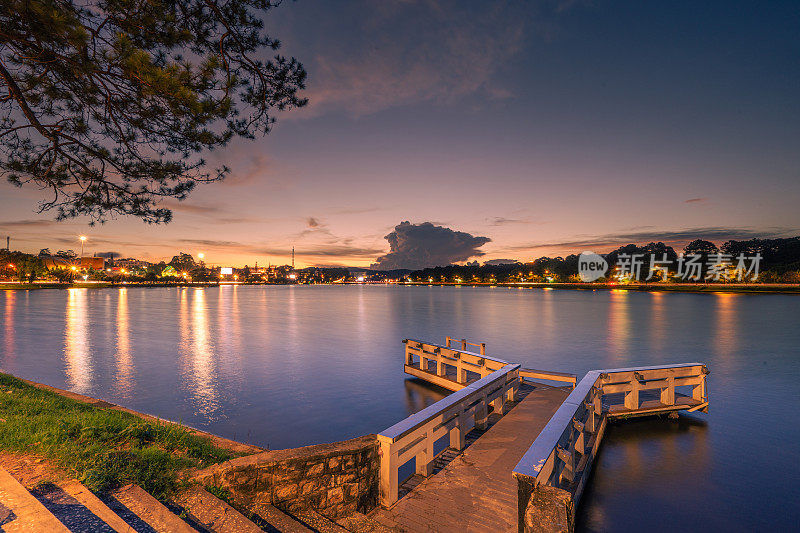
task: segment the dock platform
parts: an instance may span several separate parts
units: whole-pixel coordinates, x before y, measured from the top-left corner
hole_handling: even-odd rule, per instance
[[[444,345],[405,339],[404,373],[455,392],[377,434],[380,460],[379,505],[369,516],[388,530],[415,532],[540,532],[569,533],[575,530],[575,514],[609,420],[662,414],[670,415],[683,410],[708,412],[709,403],[706,386],[707,367],[700,362],[589,371],[579,383],[573,374],[521,368],[520,364],[486,355],[486,345],[461,341],[457,348],[449,336]],[[523,378],[568,383],[565,387],[531,383]],[[399,479],[399,473],[412,463],[416,474],[405,480]],[[468,345],[479,347],[479,352],[467,351]]]
[[[513,469],[569,393],[568,389],[545,386],[522,385],[531,389],[525,396],[473,443],[438,472],[426,478],[391,508],[380,508],[371,514],[371,518],[387,527],[410,532],[517,532],[517,483],[512,474]]]

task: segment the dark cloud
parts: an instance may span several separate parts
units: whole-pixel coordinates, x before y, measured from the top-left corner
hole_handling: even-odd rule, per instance
[[[215,205],[191,203],[191,204],[173,200],[167,200],[162,203],[163,206],[177,213],[183,213],[202,217],[210,220],[217,224],[263,223],[269,220],[262,217],[253,217],[241,216],[234,212]]]
[[[315,234],[320,236],[327,237],[331,243],[336,243],[341,240],[332,233],[328,227],[327,223],[317,217],[311,217],[307,217],[305,221],[306,225],[305,229],[296,235],[298,239],[306,236]]]
[[[102,257],[108,259],[113,259],[121,257],[122,255],[121,253],[113,251],[109,251],[107,252],[98,252],[94,254],[97,257]]]
[[[19,221],[0,221],[0,228],[4,229],[21,228],[27,228],[50,227],[60,225],[64,225],[52,220],[23,220]]]
[[[499,226],[513,224],[530,224],[532,220],[526,219],[516,219],[501,217],[494,217],[489,220],[489,225],[494,226]]]
[[[706,197],[699,197],[697,198],[691,198],[684,201],[684,203],[690,203],[688,204],[695,203],[704,203],[708,202],[709,199]]]
[[[486,237],[477,237],[468,233],[455,231],[449,228],[435,225],[430,222],[415,224],[405,221],[396,226],[392,232],[385,236],[390,245],[390,252],[378,258],[372,267],[383,270],[400,269],[419,269],[427,267],[447,265],[485,254],[479,248],[491,240]]]
[[[514,259],[495,259],[484,262],[484,265],[495,266],[499,265],[514,264],[519,262],[518,260]]]
[[[599,249],[605,247],[612,247],[632,243],[663,242],[671,246],[683,245],[696,239],[702,239],[717,242],[723,242],[729,240],[745,240],[755,238],[777,238],[797,233],[798,229],[790,228],[770,228],[759,230],[748,228],[738,228],[705,227],[671,231],[662,231],[652,230],[594,236],[566,241],[533,243],[509,247],[505,250],[514,251],[520,251],[541,248],[558,248],[572,250],[578,253],[587,248]]]

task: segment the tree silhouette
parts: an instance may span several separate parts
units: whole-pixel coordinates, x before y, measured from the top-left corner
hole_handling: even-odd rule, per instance
[[[304,86],[306,73],[299,61],[276,54],[281,43],[263,32],[263,14],[280,3],[267,0],[4,0],[0,5],[0,173],[15,185],[34,185],[45,191],[39,211],[56,209],[58,219],[85,215],[98,222],[116,214],[133,215],[153,224],[171,220],[171,210],[158,206],[163,198],[184,199],[197,183],[223,179],[229,168],[209,169],[199,153],[226,145],[234,136],[249,138],[269,132],[276,111],[303,106],[308,101],[297,94]]]
[[[684,253],[687,255],[697,254],[706,257],[710,254],[717,253],[719,248],[712,242],[700,239],[697,239],[687,244],[684,248]]]

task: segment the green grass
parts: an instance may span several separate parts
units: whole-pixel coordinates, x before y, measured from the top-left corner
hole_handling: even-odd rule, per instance
[[[234,505],[232,495],[230,491],[222,487],[214,485],[205,485],[205,490],[217,498],[232,506]]]
[[[10,452],[34,454],[45,458],[77,478],[92,490],[104,491],[129,483],[138,484],[158,499],[165,499],[178,487],[181,471],[191,467],[203,467],[235,457],[235,453],[216,447],[206,438],[197,435],[175,424],[148,422],[134,415],[116,410],[100,408],[33,387],[12,376],[0,372],[0,449]]]

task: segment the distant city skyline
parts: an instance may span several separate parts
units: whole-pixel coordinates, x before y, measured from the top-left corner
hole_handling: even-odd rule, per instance
[[[267,16],[267,28],[283,42],[282,52],[299,58],[308,70],[309,107],[280,115],[271,135],[255,141],[240,140],[207,157],[211,164],[227,163],[233,170],[228,181],[199,187],[185,202],[166,202],[176,216],[168,226],[148,226],[137,220],[120,218],[90,228],[83,219],[54,222],[52,213],[35,214],[42,192],[0,183],[0,237],[11,236],[11,248],[36,253],[41,248],[80,250],[79,235],[86,235],[85,253],[114,252],[153,261],[171,258],[176,252],[206,253],[206,262],[238,266],[266,262],[289,264],[294,245],[297,265],[369,266],[392,251],[386,237],[404,222],[450,229],[452,233],[435,230],[437,250],[454,234],[461,234],[452,253],[463,255],[471,244],[483,254],[462,260],[529,259],[591,250],[604,253],[623,244],[662,241],[677,248],[698,237],[714,241],[800,235],[800,101],[800,45],[796,33],[800,16],[794,3],[589,3],[575,2],[500,3],[466,2],[336,3],[306,0],[283,4]],[[391,261],[419,259],[409,247]]]

